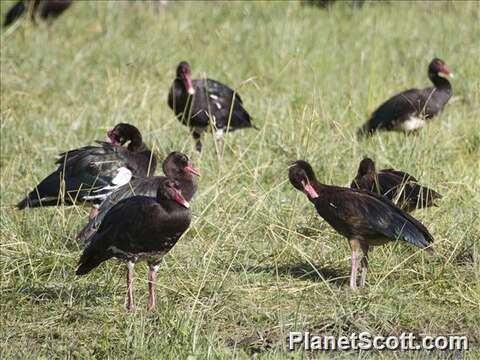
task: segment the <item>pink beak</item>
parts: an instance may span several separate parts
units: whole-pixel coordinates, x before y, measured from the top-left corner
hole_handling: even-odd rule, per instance
[[[189,162],[185,168],[185,170],[193,174],[193,175],[200,176],[200,173],[197,169],[193,168],[192,164]]]
[[[306,193],[307,193],[310,198],[314,199],[319,197],[318,193],[316,191],[310,183],[305,183],[307,184],[302,184],[304,185],[304,189]]]
[[[175,195],[174,198],[175,201],[186,208],[189,208],[190,205],[189,204],[185,199],[182,194],[181,191],[175,188],[173,190]]]

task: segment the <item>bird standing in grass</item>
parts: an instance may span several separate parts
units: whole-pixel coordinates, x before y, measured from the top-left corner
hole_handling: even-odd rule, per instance
[[[77,240],[87,243],[91,238],[100,225],[103,219],[108,212],[115,204],[124,199],[137,195],[155,197],[159,186],[165,177],[163,176],[152,176],[148,177],[141,177],[133,179],[127,184],[120,187],[114,191],[100,204],[97,215],[92,219],[88,223],[78,234]],[[199,171],[194,168],[190,160],[185,154],[178,152],[172,152],[167,157],[162,164],[163,172],[168,178],[176,181],[181,191],[184,198],[188,201],[192,199],[197,190],[197,182],[196,177],[200,175]]]
[[[58,17],[72,4],[72,0],[18,0],[7,13],[3,24],[5,28],[10,25],[23,15],[27,11],[29,11],[32,22],[36,23],[36,16],[39,15],[42,20],[49,21]]]
[[[183,61],[178,66],[176,72],[176,77],[169,92],[168,99],[168,105],[173,110],[179,121],[189,127],[196,144],[196,150],[201,153],[202,147],[201,139],[203,132],[208,131],[211,127],[214,133],[215,138],[219,141],[221,150],[223,147],[223,137],[225,132],[232,131],[243,128],[255,127],[251,124],[251,118],[249,114],[245,109],[240,95],[227,86],[217,81],[209,79],[204,79],[192,80],[190,66],[187,62]]]
[[[115,189],[129,182],[133,176],[146,176],[156,170],[156,159],[148,148],[143,142],[140,131],[134,126],[126,123],[120,123],[107,132],[110,142],[97,142],[100,146],[87,146],[62,153],[56,162],[59,166],[56,170],[44,179],[21,201],[17,205],[18,210],[28,207],[56,206],[63,202],[66,206],[84,202],[90,202],[96,205]],[[91,218],[96,215],[96,210],[92,208]]]
[[[377,173],[375,169],[375,164],[372,159],[366,157],[360,163],[357,174],[350,186],[353,189],[361,189],[371,191],[383,195],[396,204],[402,209],[408,212],[421,208],[435,206],[435,200],[441,199],[441,195],[435,191],[419,184],[417,179],[407,173],[389,168],[381,170]]]
[[[318,214],[338,232],[349,240],[352,253],[351,260],[351,270],[350,285],[352,289],[357,290],[357,269],[360,264],[362,269],[360,286],[364,288],[368,267],[368,253],[370,246],[382,245],[388,242],[400,240],[424,249],[431,253],[433,252],[431,245],[433,238],[424,225],[396,206],[387,198],[371,192],[321,184],[317,180],[313,169],[306,161],[298,160],[289,168],[289,180],[295,188],[305,193],[310,201],[314,204]],[[360,252],[364,253],[359,265]]]
[[[126,307],[128,311],[134,311],[133,282],[133,268],[136,262],[145,260],[149,266],[148,279],[149,296],[148,303],[148,309],[152,311],[155,307],[155,285],[157,272],[163,256],[171,250],[182,235],[189,227],[191,219],[188,202],[184,199],[178,186],[174,181],[164,177],[160,182],[157,191],[156,198],[141,196],[136,196],[122,200],[110,209],[80,259],[76,274],[81,275],[87,274],[103,262],[113,257],[118,258],[127,262],[127,302]]]
[[[413,89],[407,90],[392,97],[385,102],[376,109],[369,120],[358,131],[358,135],[370,135],[378,130],[395,131],[399,131],[409,133],[415,132],[424,127],[427,122],[439,114],[452,96],[452,88],[450,82],[444,77],[453,76],[444,61],[435,57],[428,66],[428,76],[435,86],[422,89]]]

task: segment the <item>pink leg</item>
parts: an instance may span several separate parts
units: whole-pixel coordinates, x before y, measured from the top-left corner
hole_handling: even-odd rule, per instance
[[[364,288],[366,283],[366,279],[368,268],[368,254],[369,246],[367,245],[363,245],[362,243],[362,249],[363,255],[361,261],[362,272],[361,273],[360,287]]]
[[[98,214],[99,211],[98,208],[99,207],[93,206],[90,212],[89,217],[90,220],[95,219]]]
[[[357,239],[352,239],[349,241],[352,252],[351,259],[351,269],[350,286],[353,290],[357,290],[357,278],[358,260],[358,256],[360,249],[360,243]]]
[[[356,279],[357,281],[357,270],[358,266],[357,261],[358,256],[356,251],[352,251],[351,264],[351,271],[350,286],[352,289],[353,290],[357,290]]]
[[[156,304],[155,291],[155,287],[158,268],[158,265],[154,266],[149,266],[148,279],[149,298],[148,299],[148,310],[152,312],[155,308]]]
[[[127,300],[126,309],[129,313],[134,311],[134,306],[133,285],[133,273],[134,263],[129,261],[127,264],[128,269],[127,272]]]

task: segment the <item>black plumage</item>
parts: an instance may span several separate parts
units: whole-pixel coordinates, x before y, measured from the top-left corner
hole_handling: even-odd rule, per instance
[[[155,170],[157,160],[143,142],[142,137],[138,129],[132,125],[121,123],[107,133],[112,143],[98,142],[98,146],[87,146],[62,153],[56,163],[59,167],[43,180],[21,201],[17,205],[18,210],[28,207],[55,206],[63,203],[69,205],[86,201],[95,203],[100,201],[115,188],[129,181],[132,176],[146,176]],[[128,147],[124,146],[128,142]]]
[[[30,17],[33,22],[37,21],[35,16],[39,15],[42,20],[48,20],[54,19],[61,15],[71,4],[73,0],[19,0],[12,6],[5,16],[4,23],[4,28],[10,25],[23,15],[27,10],[30,11]]]
[[[314,204],[318,214],[338,232],[349,240],[352,251],[352,272],[350,282],[352,289],[357,289],[357,267],[360,249],[363,253],[361,263],[362,267],[361,286],[365,285],[368,262],[368,254],[369,246],[382,245],[390,241],[400,240],[432,252],[431,245],[433,238],[424,225],[396,206],[388,199],[380,195],[367,191],[325,185],[318,182],[310,165],[304,161],[296,161],[289,170],[289,180],[295,188],[305,193],[310,201]]]
[[[153,176],[149,177],[137,178],[131,180],[128,184],[121,186],[106,197],[99,206],[98,213],[94,218],[90,220],[84,228],[78,233],[77,240],[84,242],[88,242],[100,225],[103,219],[110,209],[121,200],[137,195],[155,197],[159,186],[164,180],[165,176]],[[176,181],[181,191],[184,198],[188,201],[192,199],[197,190],[197,181],[195,177],[201,175],[193,166],[190,160],[185,154],[178,152],[172,152],[167,156],[162,165],[163,171],[168,178]]]
[[[338,1],[334,0],[302,0],[302,4],[305,5],[309,5],[318,7],[324,9],[329,9],[336,2]],[[366,0],[351,0],[350,2],[352,6],[358,7],[362,7],[365,1]],[[347,1],[343,0],[339,2],[341,3],[345,3]]]
[[[385,196],[390,200],[394,202],[401,208],[406,211],[410,212],[416,209],[429,207],[435,205],[435,200],[440,199],[442,196],[435,191],[419,184],[416,178],[407,173],[389,168],[381,170],[377,173],[375,169],[375,163],[369,158],[364,158],[361,162],[356,176],[350,186],[353,189],[362,189],[371,191]]]
[[[170,251],[182,235],[189,227],[191,219],[188,202],[184,199],[176,183],[168,178],[162,178],[159,184],[156,197],[136,196],[122,200],[109,210],[91,241],[81,256],[76,274],[81,275],[86,274],[103,262],[113,257],[123,260],[128,263],[127,281],[127,310],[133,310],[133,267],[135,263],[142,260],[146,261],[149,267],[149,296],[148,309],[152,310],[155,306],[155,293],[154,289],[158,268],[164,255]]]
[[[196,142],[196,149],[200,152],[202,148],[201,139],[201,135],[211,127],[214,131],[217,138],[221,140],[225,132],[243,128],[253,127],[249,113],[245,109],[241,97],[233,90],[227,86],[215,80],[207,79],[192,80],[190,67],[187,62],[182,62],[177,66],[176,77],[168,94],[168,105],[173,110],[179,121],[190,128],[192,135]]]
[[[26,9],[26,5],[24,1],[23,0],[19,0],[12,6],[6,14],[4,20],[3,26],[6,27],[10,26],[10,25],[25,13]]]
[[[408,133],[414,132],[422,128],[430,120],[439,114],[452,96],[452,88],[450,82],[442,76],[451,76],[449,69],[443,60],[436,58],[430,62],[428,69],[428,76],[435,86],[422,89],[409,89],[390,98],[376,109],[369,120],[358,131],[358,135],[373,134],[376,130],[399,131]]]

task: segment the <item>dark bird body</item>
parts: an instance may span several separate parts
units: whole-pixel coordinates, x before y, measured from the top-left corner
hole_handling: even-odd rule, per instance
[[[428,76],[435,86],[423,89],[409,89],[390,98],[376,109],[373,113],[371,117],[363,127],[359,129],[359,135],[372,134],[377,130],[398,131],[409,133],[414,132],[425,126],[427,122],[439,114],[452,96],[452,88],[450,82],[445,78],[439,75],[450,76],[451,74],[447,66],[442,60],[435,58],[430,64],[428,70]]]
[[[176,78],[171,87],[168,97],[168,105],[173,110],[179,121],[190,128],[193,137],[196,141],[196,149],[200,152],[202,148],[201,139],[201,135],[212,126],[215,133],[216,138],[222,139],[225,132],[243,128],[253,127],[249,113],[245,110],[242,100],[236,92],[227,86],[217,81],[209,79],[191,80],[191,73],[189,63],[182,62],[178,65]]]
[[[63,201],[67,206],[86,201],[98,203],[115,188],[129,181],[132,176],[147,176],[149,171],[155,171],[156,161],[149,149],[143,143],[140,132],[134,126],[127,124],[118,124],[114,129],[110,130],[108,134],[112,143],[98,142],[99,146],[87,146],[60,154],[60,158],[55,163],[59,165],[57,169],[43,180],[21,201],[16,205],[20,209],[27,207],[56,206]],[[122,147],[127,141],[131,141],[127,147]]]
[[[156,197],[136,196],[122,200],[110,209],[80,259],[76,274],[81,275],[86,274],[106,260],[115,257],[128,263],[127,283],[128,291],[127,310],[133,310],[133,265],[139,261],[146,261],[149,267],[149,303],[148,307],[151,311],[155,306],[155,296],[154,289],[158,268],[164,255],[170,251],[184,232],[188,229],[191,219],[188,202],[183,198],[180,191],[174,181],[163,178],[159,185]]]
[[[4,28],[10,25],[23,15],[25,12],[30,11],[30,18],[34,23],[38,14],[42,20],[48,21],[56,18],[62,14],[71,4],[73,0],[18,0],[6,14],[4,22]]]
[[[435,191],[419,184],[417,179],[409,174],[404,172],[392,169],[383,169],[376,173],[374,161],[366,157],[360,163],[357,175],[350,185],[351,189],[361,189],[374,192],[384,196],[396,204],[405,211],[410,212],[416,209],[429,207],[435,205],[435,200],[440,199],[442,196]]]
[[[80,232],[77,237],[78,241],[88,242],[100,225],[108,211],[116,204],[122,200],[137,195],[152,197],[156,196],[157,190],[166,177],[163,176],[149,176],[151,177],[138,178],[132,179],[129,183],[122,186],[112,192],[99,206],[98,213]],[[170,179],[175,180],[186,201],[190,201],[193,197],[197,190],[197,183],[196,176],[199,176],[199,172],[194,168],[186,155],[178,152],[172,152],[167,156],[162,165],[164,174]]]
[[[338,2],[335,0],[303,0],[301,4],[306,5],[315,6],[323,9],[327,9],[331,7],[335,2]],[[361,8],[366,0],[351,0],[351,5],[357,7]],[[339,2],[341,3],[345,3],[345,0],[341,1]]]
[[[371,192],[321,184],[317,181],[313,170],[308,163],[301,161],[296,161],[289,171],[289,179],[293,186],[306,194],[309,200],[314,204],[318,214],[338,232],[349,240],[352,251],[352,272],[350,282],[352,289],[357,289],[357,269],[360,249],[363,253],[361,262],[362,268],[361,287],[365,285],[368,262],[368,251],[370,246],[382,245],[388,242],[400,240],[432,252],[431,245],[433,238],[423,224],[396,206],[387,198]]]

